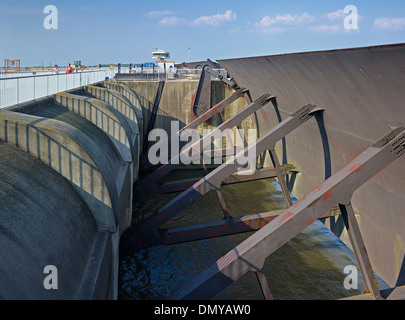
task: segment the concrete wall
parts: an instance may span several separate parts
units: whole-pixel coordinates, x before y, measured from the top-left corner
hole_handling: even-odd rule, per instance
[[[170,81],[166,82],[155,122],[154,129],[162,129],[169,133],[171,130],[171,121],[179,121],[180,129],[194,120],[191,111],[198,85],[198,80],[185,80],[183,81]],[[148,121],[153,110],[153,106],[158,88],[158,83],[149,81],[126,81],[121,83],[130,88],[136,93],[140,100],[144,116],[145,123],[144,128],[146,130]],[[221,81],[212,81],[211,88],[211,106],[215,105],[231,95],[232,91],[225,86]],[[228,119],[247,106],[245,99],[239,99],[225,108],[223,114],[225,119]],[[204,129],[213,129],[221,124],[221,120],[219,116],[215,116],[197,129],[201,135]],[[245,130],[257,127],[253,117],[249,117],[241,126]]]
[[[133,183],[138,174],[140,142],[139,125],[143,124],[142,114],[130,101],[119,92],[98,87],[90,87],[37,100],[0,111],[0,191],[4,196],[0,198],[0,241],[2,248],[0,267],[2,275],[0,282],[0,297],[7,299],[116,299],[118,290],[119,241],[122,234],[129,226],[132,218],[132,199]],[[42,270],[48,265],[55,265],[58,269],[59,289],[46,291],[42,283],[45,277]],[[104,99],[95,99],[102,94]]]
[[[0,241],[2,249],[0,253],[0,299],[69,299],[79,297],[81,284],[85,279],[85,275],[90,257],[96,257],[104,251],[94,251],[94,240],[97,236],[98,232],[97,224],[86,204],[69,183],[60,175],[38,159],[10,144],[0,142],[0,206],[1,210],[0,221]],[[58,271],[58,290],[45,290],[43,283],[46,276],[43,269],[49,265],[54,265]],[[108,287],[104,285],[101,290],[106,293],[106,297],[113,298],[113,291],[109,292]],[[111,271],[111,260],[102,267]]]

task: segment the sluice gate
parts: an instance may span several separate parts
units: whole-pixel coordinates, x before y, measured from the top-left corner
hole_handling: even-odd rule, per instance
[[[233,93],[214,107],[207,109],[205,102],[200,105],[197,99],[210,100],[196,93],[191,110],[195,119],[190,128],[195,128],[226,108],[229,102],[236,98],[246,98],[247,106],[227,119],[221,118],[221,122],[214,130],[169,159],[168,163],[163,164],[136,182],[141,197],[151,194],[183,191],[177,197],[141,221],[134,223],[123,237],[121,247],[123,256],[129,255],[135,251],[153,246],[174,244],[255,231],[254,234],[189,283],[178,289],[169,299],[209,299],[248,272],[255,272],[265,299],[273,299],[267,281],[262,271],[265,259],[284,244],[317,220],[325,221],[330,218],[341,217],[349,239],[349,244],[355,253],[366,288],[365,294],[354,299],[402,299],[403,286],[399,283],[390,291],[379,292],[370,257],[358,221],[357,212],[352,203],[358,189],[396,162],[405,152],[405,132],[403,127],[392,128],[389,133],[377,139],[333,174],[333,160],[327,126],[325,122],[328,112],[327,104],[297,106],[294,112],[281,111],[278,98],[270,94],[256,95],[258,99],[252,99],[249,89],[232,86]],[[230,183],[235,183],[276,176],[288,207],[284,210],[240,217],[238,213],[229,211],[221,191],[221,186]],[[315,186],[314,190],[299,198],[297,203],[293,204],[290,193],[294,190],[295,176],[300,173],[299,161],[295,158],[294,164],[286,162],[287,142],[293,132],[305,126],[316,127],[323,155],[314,163],[321,163],[324,170],[323,182]],[[221,156],[228,156],[227,161],[209,172],[204,162],[210,159],[204,151],[204,147],[210,144],[217,131],[223,132],[232,128],[240,128],[242,121],[253,115],[261,129],[257,140],[249,145],[242,136],[244,143],[242,148],[220,150]],[[222,209],[222,216],[216,221],[187,226],[165,227],[165,223],[210,191],[215,192]],[[180,159],[188,156],[190,160],[200,161],[205,176],[200,178],[168,182],[158,182],[165,176],[182,165]],[[205,78],[201,77],[197,92],[203,92]],[[300,140],[300,145],[310,147],[313,142]],[[254,168],[248,157],[254,152]],[[181,135],[181,130],[167,140],[169,141]],[[283,163],[279,162],[278,153],[283,153]],[[273,121],[266,120],[273,114]],[[282,145],[277,151],[277,143]],[[286,116],[282,120],[281,112]],[[302,177],[305,184],[305,172]],[[386,132],[390,129],[387,123]],[[311,120],[312,124],[305,124]]]
[[[405,178],[403,169],[405,148],[404,94],[402,88],[405,77],[403,62],[404,45],[388,46],[219,61],[227,76],[201,63],[197,79],[132,80],[128,77],[96,83],[0,110],[0,226],[3,249],[0,261],[0,297],[10,299],[117,299],[119,262],[139,251],[158,246],[173,245],[246,233],[250,235],[199,275],[172,291],[169,299],[210,299],[248,273],[253,273],[265,299],[274,299],[270,288],[271,278],[264,274],[265,260],[315,221],[321,221],[353,250],[366,288],[365,293],[353,299],[405,299],[404,222],[403,218]],[[285,206],[274,211],[242,213],[230,208],[224,189],[228,185],[270,178],[277,181]],[[177,218],[200,199],[204,201],[208,194],[215,196],[221,211],[212,221],[176,225]],[[150,195],[178,193],[160,208],[142,217],[134,210],[134,204]],[[51,265],[59,269],[61,291],[46,291],[43,286],[44,268]],[[168,179],[170,175],[184,169],[198,172],[198,177]],[[390,286],[391,290],[380,290],[376,280],[376,274]],[[152,140],[156,128],[167,133],[159,139]],[[11,276],[16,273],[22,275],[18,279]],[[254,140],[248,132],[252,128]]]

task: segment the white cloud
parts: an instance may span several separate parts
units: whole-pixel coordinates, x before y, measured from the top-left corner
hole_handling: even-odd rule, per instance
[[[173,16],[169,16],[171,17],[165,17],[158,22],[159,25],[172,26],[174,26],[182,23],[185,22],[185,19]]]
[[[305,24],[313,22],[315,19],[315,17],[311,16],[307,13],[303,13],[302,15],[291,15],[293,14],[279,15],[275,17],[265,16],[264,16],[260,22],[255,24],[255,26],[260,27],[268,27],[280,24],[288,25],[299,24]]]
[[[158,18],[167,16],[171,16],[175,14],[175,13],[169,10],[164,10],[162,11],[152,11],[146,14],[145,16],[149,18]]]
[[[202,16],[191,21],[180,17],[176,16],[174,12],[168,10],[164,11],[155,11],[149,12],[146,16],[150,18],[162,18],[158,23],[159,25],[170,26],[180,25],[181,24],[193,26],[199,26],[204,25],[213,26],[217,26],[223,23],[229,22],[235,20],[237,16],[232,10],[228,10],[223,14],[219,14],[208,16]]]
[[[223,14],[219,14],[208,16],[202,16],[194,20],[193,19],[193,24],[196,25],[204,25],[217,26],[221,24],[222,23],[229,22],[235,20],[237,16],[236,13],[233,13],[232,10],[228,10]]]
[[[392,30],[396,31],[405,29],[405,17],[401,18],[379,18],[375,19],[374,23],[374,27],[377,29],[386,30]]]
[[[334,12],[328,13],[327,15],[329,19],[329,20],[333,21],[340,20],[344,20],[347,15],[344,11],[344,10],[341,9]]]
[[[344,10],[341,9],[336,11],[317,16],[310,15],[306,12],[300,15],[288,13],[283,15],[278,15],[273,17],[269,16],[264,16],[261,21],[253,24],[254,28],[250,29],[253,32],[272,34],[279,34],[289,32],[295,32],[303,30],[305,31],[328,34],[343,33],[358,31],[358,29],[346,29],[344,26],[344,21],[348,15]],[[359,21],[361,18],[359,15],[358,17]]]

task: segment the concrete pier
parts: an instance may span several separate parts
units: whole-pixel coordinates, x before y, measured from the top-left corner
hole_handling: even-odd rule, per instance
[[[119,241],[122,234],[130,225],[132,217],[132,200],[133,184],[138,175],[141,129],[144,121],[140,103],[136,107],[132,102],[135,96],[130,89],[121,85],[127,97],[119,92],[99,86],[90,86],[36,100],[0,111],[0,219],[2,253],[0,255],[0,297],[6,299],[117,299],[118,284]],[[44,283],[48,265],[57,268],[57,289],[47,289]]]

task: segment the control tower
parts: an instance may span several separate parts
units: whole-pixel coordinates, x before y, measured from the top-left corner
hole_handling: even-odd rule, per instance
[[[166,59],[170,58],[170,52],[166,52],[165,50],[161,49],[153,49],[152,53],[153,55],[153,59],[155,60],[156,64],[160,63],[165,62]]]

